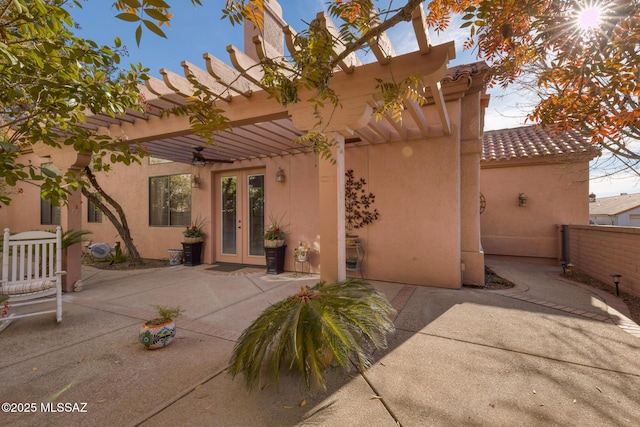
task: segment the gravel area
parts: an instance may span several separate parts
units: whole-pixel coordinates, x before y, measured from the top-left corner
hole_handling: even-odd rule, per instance
[[[135,265],[131,265],[128,261],[117,263],[113,263],[107,260],[87,260],[82,264],[85,265],[101,269],[108,270],[121,270],[144,269],[164,267],[169,267],[170,265],[169,260],[165,259],[143,259],[141,264]]]
[[[606,283],[580,272],[574,272],[570,275],[561,274],[564,278],[578,282],[609,293],[615,296],[615,287],[611,284]],[[620,291],[620,296],[629,308],[631,318],[635,323],[640,324],[640,297],[626,293],[627,292]]]

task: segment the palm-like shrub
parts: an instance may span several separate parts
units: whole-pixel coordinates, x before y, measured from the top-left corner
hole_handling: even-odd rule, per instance
[[[87,235],[92,234],[92,232],[88,230],[76,230],[70,229],[62,232],[62,248],[64,249],[69,247],[74,244],[79,243],[83,241]],[[50,232],[55,233],[55,230],[50,230]]]
[[[300,292],[269,307],[243,332],[234,349],[230,364],[230,371],[233,377],[243,372],[248,390],[262,383],[263,373],[277,382],[281,369],[288,369],[301,375],[307,387],[317,386],[326,390],[323,372],[329,363],[336,363],[348,371],[352,362],[360,369],[365,369],[371,365],[371,351],[387,347],[386,334],[395,330],[389,315],[395,312],[387,298],[366,282],[355,280],[348,281],[329,284],[321,282],[312,287],[302,287]]]

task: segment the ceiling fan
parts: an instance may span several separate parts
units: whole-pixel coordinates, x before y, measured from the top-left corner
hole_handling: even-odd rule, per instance
[[[194,152],[192,158],[191,164],[194,166],[200,167],[204,166],[208,163],[233,163],[233,160],[211,159],[206,159],[202,154],[204,147],[199,146],[194,148]]]

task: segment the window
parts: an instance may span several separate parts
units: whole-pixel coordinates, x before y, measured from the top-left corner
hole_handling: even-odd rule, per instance
[[[88,223],[102,223],[102,211],[98,208],[96,204],[90,200],[88,200],[88,214],[87,219]],[[97,194],[96,193],[96,197],[100,198],[101,197]]]
[[[154,177],[149,178],[149,225],[154,226],[186,226],[191,224],[191,178],[190,174],[175,175]]]
[[[60,207],[51,204],[50,200],[40,199],[40,205],[41,221],[40,221],[42,225],[60,225]]]

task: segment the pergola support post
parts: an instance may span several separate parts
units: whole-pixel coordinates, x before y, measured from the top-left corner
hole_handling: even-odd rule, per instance
[[[342,281],[346,279],[346,255],[344,190],[345,176],[344,143],[344,136],[337,134],[333,134],[335,143],[332,149],[332,153],[335,163],[328,159],[321,158],[319,165],[319,188],[320,210],[319,221],[321,249],[321,258],[320,279],[327,282]]]

